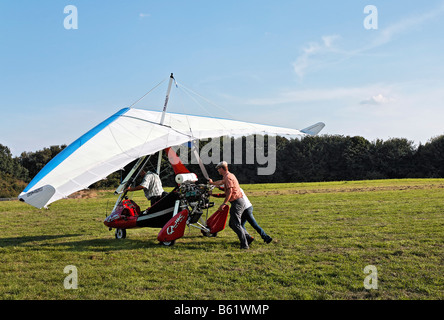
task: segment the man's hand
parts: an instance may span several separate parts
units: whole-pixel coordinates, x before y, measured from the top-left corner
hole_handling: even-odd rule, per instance
[[[139,191],[137,190],[141,190],[144,188],[141,186],[137,186],[135,187],[128,187],[126,190],[130,192]]]

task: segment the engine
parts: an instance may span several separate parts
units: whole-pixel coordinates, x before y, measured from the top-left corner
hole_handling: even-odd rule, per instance
[[[214,206],[214,202],[210,202],[210,192],[213,187],[205,184],[184,183],[179,186],[180,200],[181,198],[182,203],[190,207],[190,223],[194,223],[197,222],[203,213],[203,209],[207,209]]]

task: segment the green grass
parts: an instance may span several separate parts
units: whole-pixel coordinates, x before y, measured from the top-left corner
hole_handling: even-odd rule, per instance
[[[191,228],[173,247],[161,247],[156,240],[159,229],[148,228],[129,230],[127,239],[119,240],[102,224],[106,212],[114,205],[115,197],[109,192],[100,192],[93,198],[61,200],[52,204],[50,210],[39,210],[19,202],[0,202],[0,299],[260,299],[444,299],[444,179],[439,179],[400,180],[250,185],[243,186],[254,206],[254,214],[258,222],[274,239],[271,244],[265,244],[250,226],[246,226],[256,238],[249,251],[241,251],[235,233],[228,227],[215,238],[203,238],[199,230]],[[78,273],[78,290],[66,290],[63,285],[65,277],[64,268],[69,265],[77,266]],[[364,288],[364,268],[368,265],[375,265],[378,271],[378,289],[368,290]],[[134,193],[134,199],[144,208],[148,203],[141,193]],[[215,199],[217,205],[223,199]]]

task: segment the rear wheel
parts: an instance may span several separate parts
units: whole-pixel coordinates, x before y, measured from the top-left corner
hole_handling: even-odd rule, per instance
[[[126,238],[126,229],[121,229],[117,228],[115,232],[115,238],[118,239],[122,239]]]
[[[175,244],[175,240],[171,241],[162,242],[162,241],[159,243],[165,246],[173,246]]]

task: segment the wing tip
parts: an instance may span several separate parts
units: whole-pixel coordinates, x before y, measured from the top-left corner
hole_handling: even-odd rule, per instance
[[[50,185],[47,185],[40,187],[33,190],[29,192],[22,192],[18,197],[19,201],[24,202],[33,206],[39,209],[46,206],[55,193],[55,191],[56,191],[54,187]]]
[[[325,126],[325,123],[321,122],[319,122],[315,124],[301,130],[300,131],[306,134],[311,135],[313,136],[318,134]]]

